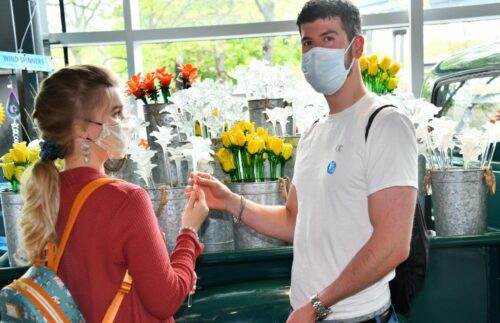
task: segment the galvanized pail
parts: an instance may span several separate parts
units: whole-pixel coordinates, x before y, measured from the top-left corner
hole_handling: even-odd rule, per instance
[[[424,182],[424,178],[426,174],[426,161],[425,156],[419,154],[418,159],[418,192],[417,197],[419,202],[422,209],[423,210],[425,210],[425,201]]]
[[[10,266],[14,267],[23,266],[27,263],[21,231],[20,223],[22,214],[23,202],[22,196],[20,193],[6,192],[1,192],[0,197],[3,213],[3,217],[5,232],[7,240],[8,254]]]
[[[233,192],[243,196],[247,199],[260,204],[271,205],[283,205],[284,201],[280,192],[280,185],[279,181],[272,181],[268,182],[248,183],[231,183],[227,185]],[[242,221],[234,225],[235,249],[265,248],[285,245],[285,242],[265,236],[246,226]]]
[[[162,187],[157,189],[146,189],[151,199],[153,208],[157,216],[158,222],[160,227],[166,236],[167,251],[171,254],[174,248],[179,231],[182,225],[182,217],[187,201],[184,197],[185,187],[171,188]],[[200,241],[205,243],[205,253],[229,250],[234,250],[234,232],[232,220],[232,216],[212,209],[199,232]]]
[[[210,210],[208,218],[205,221],[199,233],[201,242],[205,243],[204,253],[210,253],[222,251],[235,250],[234,231],[232,216],[224,212],[217,210]]]
[[[266,116],[263,112],[267,109],[272,109],[276,107],[284,107],[284,103],[283,99],[264,99],[248,100],[249,116],[251,122],[255,122],[255,128],[261,127],[269,130],[269,134],[280,136],[291,136],[295,134],[294,129],[294,121],[292,116],[288,117],[288,122],[286,126],[286,134],[281,133],[281,127],[278,125],[276,125],[276,134],[274,131],[271,124],[267,121]]]
[[[177,237],[182,224],[182,215],[187,202],[184,196],[185,187],[171,188],[162,187],[157,189],[146,189],[150,197],[154,211],[155,211],[159,225],[166,237],[166,244],[168,252],[171,253],[174,249]]]
[[[126,158],[119,160],[108,160],[104,165],[105,170],[106,174],[114,178],[118,178],[124,180],[128,182],[133,183],[140,185],[144,184],[143,181],[135,171],[137,167],[136,163],[127,156]]]
[[[485,233],[487,228],[487,187],[484,180],[484,170],[457,170],[431,170],[431,176],[432,198],[434,213],[436,233],[439,236],[476,235]]]

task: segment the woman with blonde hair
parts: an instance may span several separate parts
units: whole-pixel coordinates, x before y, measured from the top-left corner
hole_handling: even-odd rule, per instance
[[[57,273],[66,285],[87,322],[101,322],[121,284],[126,270],[133,278],[132,288],[121,303],[115,322],[173,322],[173,316],[195,284],[196,278],[194,272],[195,260],[204,248],[198,240],[197,233],[208,213],[205,197],[201,190],[190,199],[182,216],[182,228],[178,236],[176,245],[170,257],[147,194],[144,189],[123,181],[116,181],[98,188],[86,201],[80,212],[67,244]],[[21,225],[26,249],[31,261],[35,260],[42,252],[47,241],[58,241],[64,229],[71,207],[76,196],[85,185],[95,179],[105,177],[104,162],[109,158],[123,158],[130,136],[124,123],[123,104],[120,97],[117,78],[111,71],[97,66],[80,65],[58,70],[43,81],[36,99],[34,116],[43,138],[40,160],[29,169],[22,188],[25,201]],[[58,170],[54,162],[57,158],[64,158],[65,166],[63,171]]]

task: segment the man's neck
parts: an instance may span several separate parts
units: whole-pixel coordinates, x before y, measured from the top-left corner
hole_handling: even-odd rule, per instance
[[[365,95],[367,92],[360,78],[355,77],[355,75],[351,75],[346,81],[339,91],[332,95],[325,95],[329,108],[329,113],[331,114],[338,113],[350,107]]]

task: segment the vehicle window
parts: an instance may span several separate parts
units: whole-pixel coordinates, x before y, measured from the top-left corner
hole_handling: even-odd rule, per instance
[[[443,107],[441,114],[446,116],[458,122],[457,133],[461,133],[465,127],[469,127],[479,128],[489,120],[494,119],[500,109],[500,74],[491,75],[453,81],[440,85],[435,96],[436,106]]]

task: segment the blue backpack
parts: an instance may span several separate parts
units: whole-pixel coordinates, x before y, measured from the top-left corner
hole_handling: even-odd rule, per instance
[[[2,322],[47,322],[51,323],[68,322],[86,322],[66,286],[56,273],[62,257],[63,252],[76,219],[81,208],[90,194],[103,185],[116,180],[112,178],[99,178],[88,183],[77,196],[73,205],[64,231],[60,242],[57,254],[53,253],[55,249],[52,242],[47,242],[47,267],[40,263],[34,265],[21,277],[5,287],[0,292],[0,310]],[[121,302],[130,289],[132,280],[127,271],[121,286],[106,314],[102,322],[113,322]]]

